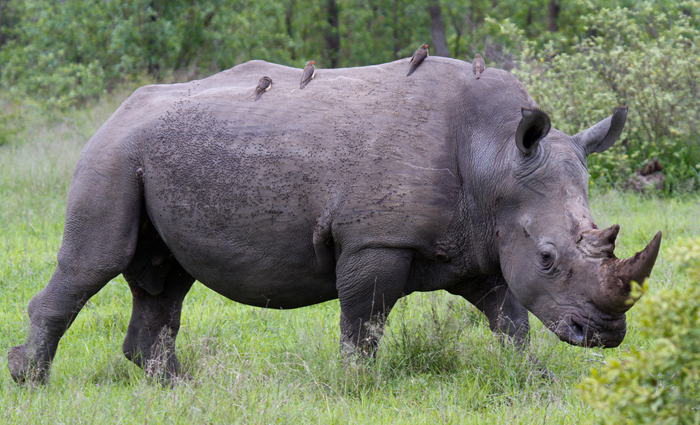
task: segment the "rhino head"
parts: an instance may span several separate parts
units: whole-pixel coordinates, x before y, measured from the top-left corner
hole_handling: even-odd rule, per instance
[[[630,258],[620,259],[613,254],[620,226],[616,225],[600,230],[592,219],[588,205],[588,176],[586,157],[593,152],[602,152],[612,146],[622,132],[627,112],[625,107],[616,109],[613,115],[572,137],[551,128],[549,119],[543,111],[523,109],[509,160],[514,177],[510,205],[501,205],[496,230],[501,270],[516,298],[562,340],[574,345],[612,347],[619,346],[626,333],[625,312],[635,304],[631,294],[631,281],[642,282],[650,275],[660,247],[661,232],[657,233],[647,247]]]

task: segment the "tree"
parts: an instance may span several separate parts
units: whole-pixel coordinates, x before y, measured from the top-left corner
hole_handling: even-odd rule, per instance
[[[560,10],[560,3],[556,0],[549,0],[549,22],[547,28],[548,31],[553,32],[557,32],[558,28],[557,23],[557,18],[559,14]]]
[[[439,0],[429,0],[428,9],[431,20],[432,39],[434,50],[434,55],[450,57],[445,36],[445,30]]]
[[[338,20],[339,10],[336,0],[328,0],[327,20],[328,24],[325,37],[326,38],[330,59],[330,68],[337,68],[339,64],[340,48],[339,19]]]

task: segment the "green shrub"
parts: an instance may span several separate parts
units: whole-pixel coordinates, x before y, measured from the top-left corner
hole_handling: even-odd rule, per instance
[[[675,257],[680,263],[683,268],[687,270],[692,280],[695,281],[700,282],[700,238],[690,239],[676,247],[674,251]]]
[[[198,68],[209,74],[253,58],[294,66],[301,66],[311,57],[319,67],[366,65],[405,57],[430,36],[430,21],[425,0],[398,2],[378,1],[369,8],[365,0],[317,2],[312,0],[205,0],[201,1],[109,0],[10,0],[3,3],[0,18],[0,89],[15,98],[29,98],[40,106],[59,109],[96,98],[125,80],[169,80],[174,71],[183,71],[179,79],[194,79]],[[609,115],[619,105],[629,105],[628,122],[620,142],[604,155],[591,155],[588,162],[592,179],[606,186],[619,184],[651,158],[659,157],[665,168],[667,191],[700,186],[700,0],[657,0],[638,3],[631,0],[616,2],[629,7],[604,7],[614,2],[606,0],[573,0],[562,5],[558,32],[546,31],[547,13],[534,2],[492,1],[443,0],[441,4],[446,25],[446,37],[453,54],[461,59],[480,50],[490,66],[512,67],[515,53],[521,54],[517,74],[558,128],[572,135]],[[328,16],[330,4],[337,4],[338,26],[334,29]],[[335,33],[341,40],[332,52],[329,43]]]
[[[659,157],[665,168],[667,191],[689,186],[700,187],[700,46],[700,1],[681,1],[673,11],[666,12],[661,2],[645,2],[633,10],[619,7],[611,9],[604,8],[582,17],[589,36],[574,41],[571,48],[559,49],[560,43],[549,42],[543,50],[535,51],[531,43],[523,43],[521,68],[516,73],[526,86],[541,108],[551,114],[554,125],[568,134],[575,134],[607,116],[618,106],[629,105],[628,119],[620,142],[603,155],[591,155],[588,160],[589,171],[593,180],[612,185],[623,183],[631,173],[652,158]]]
[[[642,313],[642,338],[652,338],[652,345],[645,350],[632,349],[624,354],[621,359],[611,361],[599,371],[593,370],[592,375],[583,382],[584,399],[599,411],[599,422],[606,424],[700,424],[700,239],[693,239],[676,248],[673,256],[687,268],[692,279],[689,287],[674,287],[640,300]]]
[[[37,101],[41,106],[62,107],[96,98],[122,80],[132,78],[148,70],[157,77],[160,67],[180,54],[179,43],[188,33],[175,31],[171,20],[162,17],[149,5],[156,3],[145,0],[132,0],[124,2],[92,0],[67,0],[60,3],[46,0],[34,0],[23,2],[13,1],[7,8],[17,16],[17,22],[6,29],[7,41],[0,51],[0,75],[3,88],[16,97],[27,96]],[[177,7],[170,7],[172,13],[181,12]]]
[[[316,59],[318,67],[344,66],[363,65],[393,60],[411,55],[418,43],[429,36],[429,18],[420,0],[400,4],[384,2],[379,9],[350,5],[338,1],[343,42],[334,53],[328,46],[329,30],[328,3],[309,0],[272,1],[268,0],[204,0],[196,2],[188,0],[108,0],[66,0],[59,2],[48,0],[11,0],[2,6],[5,17],[0,16],[0,77],[0,87],[17,97],[30,97],[41,106],[60,107],[83,103],[86,99],[95,98],[125,80],[141,79],[146,73],[157,80],[167,79],[174,71],[185,70],[187,79],[195,78],[197,68],[212,73],[251,59],[260,59],[292,66],[302,66],[308,59]],[[389,23],[377,17],[390,12],[395,16]]]

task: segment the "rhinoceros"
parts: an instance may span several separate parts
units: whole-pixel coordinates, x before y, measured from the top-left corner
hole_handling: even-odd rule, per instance
[[[60,339],[85,303],[109,281],[122,273],[133,294],[133,310],[123,346],[125,357],[143,367],[163,358],[162,372],[171,378],[183,372],[174,351],[183,300],[195,280],[238,303],[288,310],[339,298],[342,351],[373,354],[385,319],[399,298],[417,291],[444,290],[467,299],[487,316],[492,331],[525,347],[529,336],[528,309],[564,342],[580,346],[616,347],[626,334],[625,312],[632,306],[631,281],[641,282],[650,275],[660,247],[660,231],[644,250],[628,259],[618,259],[613,252],[619,226],[598,230],[589,210],[587,155],[608,149],[622,133],[627,111],[626,107],[572,137],[555,129],[521,83],[509,72],[488,67],[478,80],[467,62],[431,56],[407,79],[408,59],[380,65],[342,69],[321,69],[303,91],[298,87],[302,70],[260,61],[248,62],[204,79],[182,84],[145,86],[135,91],[86,144],[78,160],[67,199],[65,229],[55,271],[46,287],[28,302],[30,326],[27,342],[8,351],[9,368],[13,379],[46,381]],[[255,87],[261,76],[270,76],[274,87],[255,103]]]

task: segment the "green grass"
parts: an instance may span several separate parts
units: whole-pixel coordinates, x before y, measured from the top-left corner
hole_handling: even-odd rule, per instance
[[[580,423],[596,414],[582,402],[577,383],[602,362],[632,347],[643,348],[650,343],[638,336],[640,311],[630,310],[628,336],[620,348],[608,350],[575,348],[560,342],[532,316],[532,351],[557,378],[544,381],[527,357],[497,342],[479,312],[465,301],[445,293],[415,294],[402,300],[393,311],[376,361],[347,364],[338,353],[339,309],[337,301],[290,311],[265,310],[236,304],[197,284],[185,300],[177,354],[193,379],[169,388],[158,384],[123,357],[120,349],[131,312],[131,295],[122,277],[111,282],[88,303],[59,345],[49,386],[14,385],[7,370],[7,348],[24,342],[28,329],[26,306],[31,297],[45,285],[53,271],[62,234],[66,196],[74,163],[83,144],[127,95],[121,92],[86,109],[48,118],[35,111],[23,110],[24,125],[0,149],[0,406],[0,423],[469,423],[480,424]],[[644,247],[658,229],[664,232],[662,251],[649,284],[652,292],[669,285],[688,285],[687,278],[664,256],[667,249],[683,239],[700,234],[698,197],[661,199],[599,190],[591,198],[592,213],[600,226],[621,225],[618,255],[630,255]]]

